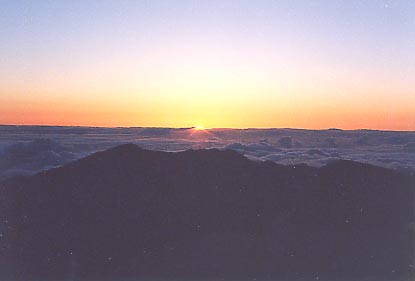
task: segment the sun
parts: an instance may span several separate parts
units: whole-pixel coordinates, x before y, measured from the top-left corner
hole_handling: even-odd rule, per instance
[[[199,125],[195,126],[194,125],[194,130],[201,131],[201,130],[205,130],[205,128],[203,126]]]

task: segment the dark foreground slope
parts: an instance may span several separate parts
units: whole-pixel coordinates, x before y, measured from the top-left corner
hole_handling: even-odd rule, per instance
[[[1,187],[0,216],[0,280],[232,280],[414,280],[414,179],[382,168],[348,161],[339,161],[319,169],[303,165],[287,167],[267,162],[253,162],[232,151],[204,150],[169,153],[143,150],[134,145],[123,145],[88,157],[63,167],[43,172],[35,176],[9,183]]]

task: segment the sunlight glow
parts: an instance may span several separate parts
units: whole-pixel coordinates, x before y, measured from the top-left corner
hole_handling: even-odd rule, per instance
[[[311,1],[190,1],[186,0],[168,1],[105,1],[97,8],[93,1],[68,1],[43,1],[41,5],[29,5],[24,1],[5,1],[13,3],[0,10],[1,25],[0,36],[7,39],[0,43],[1,58],[0,73],[0,124],[129,127],[167,127],[188,128],[199,137],[212,132],[194,124],[202,124],[208,128],[294,128],[317,129],[335,128],[350,129],[415,130],[415,101],[414,96],[415,58],[412,54],[415,43],[413,14],[415,14],[415,1],[358,1]],[[385,6],[377,2],[394,2]]]
[[[205,128],[203,126],[199,125],[195,126],[194,125],[194,130],[200,131],[201,130],[205,130]]]

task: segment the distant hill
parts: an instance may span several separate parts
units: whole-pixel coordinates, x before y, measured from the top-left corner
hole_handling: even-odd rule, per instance
[[[97,153],[64,166],[46,171],[33,176],[9,181],[0,187],[0,280],[187,280],[191,281],[218,280],[331,280],[415,280],[415,225],[414,202],[415,182],[414,177],[371,165],[348,161],[335,161],[321,168],[313,168],[305,165],[285,166],[269,162],[253,162],[234,151],[213,149],[203,150],[190,150],[172,153],[144,150],[131,143]]]

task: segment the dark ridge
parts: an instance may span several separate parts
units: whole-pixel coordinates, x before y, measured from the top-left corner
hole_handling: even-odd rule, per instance
[[[375,166],[351,161],[335,161],[319,169],[303,165],[284,166],[269,162],[253,162],[233,150],[190,150],[174,153],[144,150],[133,144],[127,144],[99,152],[64,166],[46,171],[33,176],[3,183],[0,190],[0,280],[265,280],[327,280],[334,281],[363,280],[414,280],[414,239],[415,235],[414,194],[415,181],[413,177]]]

